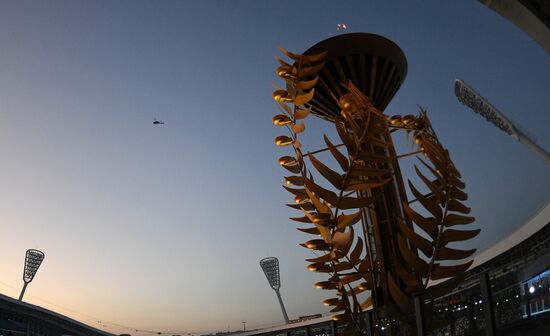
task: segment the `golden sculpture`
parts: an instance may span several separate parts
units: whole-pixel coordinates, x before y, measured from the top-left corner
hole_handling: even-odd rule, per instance
[[[287,89],[279,88],[273,92],[273,99],[279,103],[281,113],[273,117],[273,125],[287,127],[289,134],[276,137],[275,145],[292,147],[294,155],[280,157],[279,164],[294,175],[285,176],[285,189],[294,195],[294,204],[287,205],[301,211],[301,216],[291,220],[311,225],[299,230],[316,237],[300,245],[313,251],[317,256],[306,260],[310,271],[327,273],[329,279],[314,284],[317,288],[336,291],[336,296],[323,301],[324,305],[332,306],[333,320],[350,319],[360,328],[355,316],[370,307],[398,306],[401,312],[411,311],[413,298],[435,290],[444,285],[432,286],[430,282],[441,279],[458,279],[473,262],[455,263],[471,256],[476,250],[461,250],[448,247],[449,243],[466,240],[475,237],[481,230],[457,230],[455,226],[473,223],[474,217],[465,216],[471,211],[461,202],[467,199],[461,176],[451,160],[448,152],[440,143],[423,108],[418,115],[394,116],[390,117],[382,113],[362,91],[350,80],[340,84],[340,92],[328,91],[340,110],[339,115],[319,115],[334,123],[339,139],[335,141],[324,135],[325,148],[311,152],[303,149],[300,138],[306,127],[304,121],[312,112],[312,102],[318,89],[326,52],[301,55],[280,49],[292,61],[286,62],[278,58],[277,75],[285,81]],[[408,202],[397,159],[415,154],[426,172],[415,166],[416,173],[424,185],[425,193],[408,181],[414,200]],[[414,152],[399,156],[395,152],[391,134],[397,130],[412,134]],[[321,161],[318,154],[327,150],[334,160],[330,163]],[[328,84],[321,88],[327,92]]]

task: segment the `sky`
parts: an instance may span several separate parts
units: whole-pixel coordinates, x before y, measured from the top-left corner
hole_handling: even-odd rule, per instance
[[[45,1],[1,0],[0,9],[0,293],[17,298],[20,290],[25,250],[36,247],[47,255],[33,282],[27,288],[25,300],[113,333],[152,334],[147,332],[179,333],[238,330],[245,320],[247,329],[272,325],[284,321],[277,301],[258,264],[263,257],[278,256],[281,268],[281,293],[290,317],[326,312],[320,301],[330,295],[312,286],[323,277],[307,271],[304,259],[313,256],[298,244],[309,238],[287,219],[297,213],[283,205],[293,199],[281,186],[285,171],[278,166],[277,158],[291,153],[274,145],[273,139],[282,132],[270,123],[278,108],[271,97],[272,84],[283,85],[274,73],[279,46],[300,53],[319,41],[346,32],[368,32],[385,36],[401,46],[408,60],[408,77],[386,110],[388,114],[416,113],[417,105],[427,106],[432,123],[466,182],[470,208],[482,233],[466,245],[485,250],[521,225],[550,200],[550,164],[460,104],[454,95],[454,78],[462,78],[513,120],[538,138],[538,145],[550,150],[550,56],[517,27],[476,1],[324,1],[260,1],[256,0],[212,1]],[[309,118],[306,126],[312,137],[333,132],[330,123]],[[406,179],[413,175],[413,159],[400,163]],[[347,24],[347,31],[336,31],[339,22]],[[403,138],[397,150],[409,150]],[[167,122],[163,125],[152,125],[154,118]]]

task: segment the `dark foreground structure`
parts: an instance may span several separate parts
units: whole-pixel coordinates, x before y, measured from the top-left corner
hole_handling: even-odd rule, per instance
[[[473,266],[454,290],[438,296],[419,298],[416,302],[415,313],[407,316],[394,316],[380,320],[369,310],[362,315],[371,327],[367,331],[371,335],[419,335],[457,336],[474,335],[496,335],[509,336],[516,335],[535,336],[550,335],[550,202],[535,217],[508,237],[475,257]],[[264,335],[307,336],[331,336],[342,335],[346,322],[334,322],[328,317],[242,333],[242,336]]]
[[[114,335],[92,327],[57,313],[38,306],[19,301],[4,295],[0,295],[0,336],[16,335],[37,336],[59,336],[64,335],[87,336],[112,336]]]

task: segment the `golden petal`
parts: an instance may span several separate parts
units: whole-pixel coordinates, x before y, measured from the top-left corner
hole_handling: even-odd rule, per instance
[[[288,125],[292,123],[292,121],[288,116],[281,114],[274,116],[272,120],[273,124],[277,126],[283,126]]]
[[[293,143],[293,139],[287,136],[279,136],[275,138],[275,144],[278,146],[288,146],[292,144]]]
[[[298,164],[298,162],[296,158],[289,156],[284,156],[280,158],[279,159],[278,161],[281,166],[293,166]]]
[[[279,90],[275,90],[272,95],[273,99],[278,102],[289,102],[294,100],[289,96],[289,94],[286,90],[278,89]]]

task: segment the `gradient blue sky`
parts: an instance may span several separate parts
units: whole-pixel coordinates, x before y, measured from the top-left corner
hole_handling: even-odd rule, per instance
[[[47,253],[43,266],[27,291],[26,300],[112,332],[141,334],[115,325],[162,332],[188,332],[239,329],[245,319],[249,328],[282,322],[282,317],[275,297],[258,265],[259,258],[277,255],[281,264],[283,297],[290,317],[327,311],[320,304],[326,293],[312,287],[319,277],[304,268],[310,253],[297,245],[306,238],[287,218],[296,214],[284,206],[292,197],[280,187],[284,173],[275,160],[288,152],[273,145],[273,138],[281,132],[270,124],[277,107],[271,99],[272,83],[281,84],[274,74],[278,45],[299,53],[320,40],[336,35],[336,24],[347,23],[349,32],[369,32],[386,36],[401,46],[409,61],[408,78],[386,111],[390,114],[415,113],[417,104],[427,106],[441,141],[447,146],[466,183],[473,213],[482,232],[472,244],[483,250],[512,231],[550,199],[550,164],[461,105],[453,95],[453,80],[463,78],[505,113],[537,137],[540,145],[550,149],[550,56],[518,28],[475,1],[165,1],[4,1],[0,1],[0,228],[0,292],[17,298],[20,285],[24,251],[35,247]],[[321,134],[328,124],[308,119],[308,131]],[[410,177],[413,161],[403,162],[403,173]],[[167,121],[163,127],[152,126],[153,117]]]

